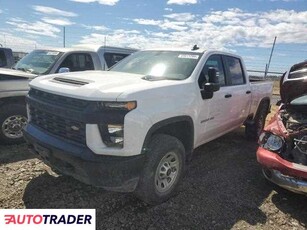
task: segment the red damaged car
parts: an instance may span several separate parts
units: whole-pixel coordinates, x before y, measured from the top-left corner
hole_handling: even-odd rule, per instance
[[[257,160],[263,167],[263,172],[265,177],[272,182],[282,187],[297,193],[307,194],[307,60],[291,67],[282,77],[280,85],[281,105],[278,111],[270,121],[263,131],[259,138],[259,147],[257,151]]]

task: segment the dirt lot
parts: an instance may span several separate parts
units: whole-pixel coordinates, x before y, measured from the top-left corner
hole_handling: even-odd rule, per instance
[[[305,229],[307,225],[307,196],[299,195],[281,189],[266,181],[261,174],[261,170],[256,161],[255,153],[257,148],[256,144],[245,140],[243,127],[223,137],[209,143],[197,149],[193,160],[188,167],[188,171],[177,195],[165,203],[154,207],[149,206],[138,200],[131,194],[114,193],[82,184],[71,178],[67,177],[50,175],[50,170],[40,161],[36,159],[28,152],[25,144],[16,146],[0,146],[0,208],[95,208],[97,213],[97,229],[247,229]]]

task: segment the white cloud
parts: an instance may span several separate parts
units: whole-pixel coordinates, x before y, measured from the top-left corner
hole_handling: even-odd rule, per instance
[[[182,5],[191,4],[195,4],[199,1],[197,0],[168,0],[167,4],[169,5],[173,4]]]
[[[306,27],[307,21],[307,11],[298,12],[291,10],[278,10],[267,12],[250,13],[237,9],[230,9],[226,11],[219,11],[211,12],[211,14],[204,17],[202,27],[211,27],[211,30],[218,30],[220,34],[216,36],[222,41],[230,45],[241,45],[251,47],[266,47],[271,46],[274,36],[277,36],[277,41],[280,43],[304,43],[307,39],[307,31]]]
[[[33,35],[30,35],[26,37],[28,38],[13,35],[13,34],[6,32],[1,32],[5,38],[5,42],[4,39],[2,42],[0,39],[0,43],[4,45],[13,49],[13,51],[31,52],[33,50],[37,48],[41,48],[42,49],[46,48],[47,49],[51,47],[49,46],[43,45],[38,42],[35,41],[37,41],[37,37]]]
[[[43,21],[49,24],[57,25],[62,26],[66,26],[71,25],[76,23],[70,21],[69,19],[63,18],[51,18],[45,17],[41,19],[43,20],[41,21]]]
[[[191,20],[195,19],[195,15],[194,15],[190,13],[174,13],[172,14],[164,15],[164,17],[178,21],[193,21]]]
[[[174,21],[165,20],[161,25],[159,25],[163,30],[167,30],[170,29],[180,31],[186,30],[188,28],[187,25],[186,27],[184,22]]]
[[[164,30],[170,30],[168,29],[181,31],[187,29],[186,24],[185,22],[179,21],[171,21],[167,19],[161,20],[143,19],[134,19],[132,20],[138,24],[145,25],[157,26]]]
[[[50,7],[35,5],[34,4],[33,9],[36,11],[40,13],[47,14],[47,15],[51,15],[67,17],[74,17],[78,16],[77,14],[73,12],[65,11]]]
[[[164,8],[165,12],[166,11],[172,12],[174,10],[171,8]]]
[[[0,14],[3,12],[0,8]]]
[[[96,2],[103,5],[113,6],[117,4],[120,1],[118,0],[71,0],[69,1],[84,3],[91,3]]]
[[[165,38],[169,37],[169,34],[161,32],[156,32],[158,33],[155,32],[153,33],[148,33],[152,36],[161,38]]]
[[[83,27],[87,29],[99,31],[105,31],[110,29],[102,25],[95,25],[89,26],[91,25],[83,25],[85,24],[81,25]]]
[[[158,25],[162,22],[159,20],[145,19],[139,18],[141,19],[134,19],[132,20],[138,24],[145,25]]]
[[[57,32],[58,34],[61,30],[54,26],[47,23],[41,21],[33,22],[34,23],[24,21],[24,20],[13,18],[6,22],[6,23],[10,25],[14,26],[14,30],[25,33],[32,34],[41,35],[49,37],[57,37]]]
[[[193,15],[190,21],[176,21],[179,17],[173,15],[162,20],[144,19],[132,19],[136,23],[155,27],[152,32],[146,27],[145,33],[140,31],[140,33],[130,34],[123,31],[117,33],[109,31],[108,36],[108,41],[114,45],[125,45],[138,48],[148,48],[165,46],[166,47],[174,47],[191,48],[192,45],[197,44],[202,48],[212,48],[235,51],[235,46],[254,47],[271,47],[274,37],[277,36],[277,43],[290,44],[306,43],[307,39],[307,11],[298,12],[291,10],[277,10],[273,11],[252,13],[236,8],[223,11],[212,11],[201,18],[199,15]],[[82,38],[82,43],[98,41],[97,37],[106,35],[92,34]],[[123,38],[124,42],[119,39]]]
[[[290,11],[284,10],[278,9],[278,10],[265,13],[263,13],[262,17],[267,20],[275,23],[279,23],[283,22],[290,23],[307,23],[307,11],[297,12],[293,10],[288,10]]]

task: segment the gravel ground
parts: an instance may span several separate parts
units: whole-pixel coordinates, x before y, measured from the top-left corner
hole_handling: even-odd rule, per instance
[[[255,156],[257,144],[245,141],[243,127],[223,137],[204,145],[196,150],[193,161],[189,164],[187,173],[177,195],[168,201],[158,206],[149,206],[138,200],[132,194],[114,193],[83,184],[69,177],[54,175],[48,167],[29,153],[25,144],[14,146],[0,146],[0,208],[96,208],[97,229],[247,229],[307,229],[307,196],[295,194],[284,190],[266,181],[263,177]]]

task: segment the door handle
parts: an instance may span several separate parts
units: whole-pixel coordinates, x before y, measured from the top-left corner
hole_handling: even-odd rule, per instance
[[[245,94],[250,94],[252,92],[249,90],[245,92],[247,93]]]
[[[233,96],[231,94],[227,94],[226,93],[225,98],[229,98]]]

